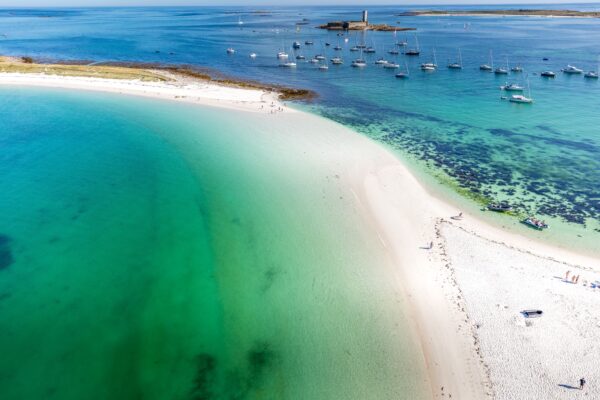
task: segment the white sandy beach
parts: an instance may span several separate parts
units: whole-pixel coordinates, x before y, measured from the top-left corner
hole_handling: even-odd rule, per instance
[[[270,93],[201,83],[149,83],[81,78],[52,77],[43,75],[0,74],[0,85],[28,85],[102,91],[190,102],[207,106],[227,107],[242,112],[263,112],[265,118],[278,119],[278,125],[287,127],[286,136],[292,150],[295,141],[319,154],[323,165],[323,176],[340,176],[327,184],[340,186],[340,206],[359,214],[368,229],[380,236],[381,248],[392,260],[394,279],[410,305],[408,313],[426,365],[431,395],[434,399],[513,399],[592,398],[599,385],[600,318],[595,306],[600,290],[590,288],[590,282],[600,279],[600,260],[558,249],[486,224],[473,215],[465,214],[460,221],[450,219],[460,211],[429,193],[396,156],[382,146],[338,124],[313,115],[288,109],[273,116],[270,110],[281,106]],[[518,312],[529,307],[545,310],[541,318],[527,320]],[[565,283],[561,279],[567,270],[581,277],[578,284]],[[585,376],[589,385],[582,391],[558,385],[576,385],[580,376]],[[425,249],[432,240],[433,249]]]

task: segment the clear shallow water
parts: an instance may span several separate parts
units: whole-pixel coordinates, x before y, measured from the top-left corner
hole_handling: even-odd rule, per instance
[[[251,8],[189,8],[169,8],[0,10],[0,22],[6,37],[0,38],[0,53],[33,56],[52,59],[147,61],[190,64],[213,67],[235,76],[307,87],[318,91],[321,97],[310,109],[350,126],[388,145],[418,168],[467,198],[466,207],[476,207],[490,200],[508,200],[517,206],[521,215],[531,213],[550,220],[552,230],[540,236],[568,246],[593,252],[598,250],[600,205],[600,138],[597,127],[600,123],[600,82],[559,74],[560,69],[570,62],[586,70],[598,68],[600,19],[505,17],[395,17],[395,13],[405,11],[411,7],[370,7],[370,21],[416,27],[422,53],[419,58],[406,58],[412,76],[406,81],[395,80],[393,73],[371,65],[361,72],[347,65],[357,55],[348,51],[354,43],[363,40],[351,34],[348,44],[340,40],[346,65],[324,73],[309,64],[300,63],[296,70],[278,68],[275,53],[285,47],[289,52],[293,40],[315,40],[315,46],[299,50],[308,57],[325,51],[332,58],[334,51],[325,47],[323,42],[338,43],[337,35],[312,28],[328,20],[358,18],[360,7],[270,8],[268,14],[255,14]],[[535,104],[531,106],[516,105],[500,100],[499,86],[509,79],[525,85],[528,77]],[[506,78],[480,72],[477,66],[488,61],[489,50],[494,52],[496,65],[506,62],[523,65],[526,73]],[[371,61],[385,54],[395,40],[391,33],[371,33],[364,40],[377,48],[378,54],[366,57]],[[441,68],[434,74],[423,73],[417,68],[421,62],[431,61],[434,47]],[[446,70],[446,63],[457,58],[459,47],[465,67],[462,71]],[[573,5],[552,5],[552,8],[599,10],[598,4]],[[536,75],[547,68],[559,73],[555,80],[545,80]],[[526,233],[514,217],[500,220]],[[407,39],[414,46],[414,33],[398,33],[398,39]],[[296,33],[295,22],[308,18],[311,22]],[[231,46],[237,50],[236,56],[228,56],[224,50]],[[256,61],[249,60],[250,51],[259,53]],[[538,4],[524,8],[549,8]],[[237,25],[240,12],[244,26]],[[397,60],[404,65],[404,55]]]
[[[247,116],[243,127],[231,120],[231,112],[120,96],[39,89],[4,88],[0,90],[0,327],[0,398],[5,399],[329,399],[350,398],[373,399],[421,398],[423,391],[423,366],[402,313],[403,301],[373,233],[367,231],[347,207],[340,207],[339,188],[325,184],[322,167],[306,161],[306,155],[283,152],[286,138],[266,134],[263,116]]]

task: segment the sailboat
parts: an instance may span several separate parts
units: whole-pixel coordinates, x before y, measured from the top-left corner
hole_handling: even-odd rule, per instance
[[[238,25],[243,25],[244,23],[242,20],[241,14],[238,19]]]
[[[425,63],[421,64],[421,70],[426,71],[434,71],[437,69],[437,65],[435,49],[433,49],[433,62]]]
[[[499,67],[494,70],[494,73],[497,75],[507,75],[509,72],[508,61],[508,57],[506,57],[506,66],[505,68]]]
[[[419,56],[420,54],[420,50],[418,40],[418,38],[415,34],[416,47],[413,49],[406,50],[404,54],[408,56]]]
[[[483,71],[492,71],[493,69],[493,55],[492,50],[490,50],[489,55],[489,64],[484,64],[480,65],[479,69]]]
[[[342,65],[343,63],[343,59],[340,57],[335,57],[331,59],[331,63],[334,65]]]
[[[460,48],[458,51],[459,59],[459,61],[458,62],[450,63],[448,64],[448,68],[451,69],[460,70],[463,68],[462,63],[462,58]]]
[[[363,68],[367,66],[367,64],[365,60],[363,58],[363,52],[361,48],[361,53],[360,58],[353,61],[351,65],[355,68]]]
[[[395,78],[405,79],[409,78],[409,72],[408,65],[405,61],[405,65],[406,71],[404,72],[398,72],[395,76],[397,77]]]
[[[525,104],[529,104],[533,103],[533,100],[531,96],[531,92],[530,87],[529,80],[527,80],[528,92],[528,98],[523,95],[512,95],[509,101],[515,103]]]

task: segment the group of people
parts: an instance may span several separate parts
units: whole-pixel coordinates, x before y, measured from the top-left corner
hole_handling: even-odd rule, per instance
[[[275,102],[272,102],[270,105],[271,110],[270,108],[269,112],[270,114],[274,114],[278,112],[283,112],[284,110],[285,103],[284,106],[276,106]],[[266,106],[262,105],[261,104],[260,108],[262,111],[265,107]]]
[[[565,279],[563,279],[567,282],[570,282],[576,284],[578,283],[579,279],[580,276],[578,275],[573,274],[569,280],[569,277],[571,273],[571,272],[570,270],[565,273]]]

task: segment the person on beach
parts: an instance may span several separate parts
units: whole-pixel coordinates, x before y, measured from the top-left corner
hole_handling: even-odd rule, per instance
[[[565,281],[568,281],[569,280],[569,276],[571,271],[570,270],[566,272],[565,277]]]
[[[575,279],[575,284],[578,284],[579,278],[581,276],[577,275]]]
[[[429,246],[430,251],[433,247],[433,241],[431,241],[429,245]]]
[[[579,382],[580,384],[579,390],[583,390],[584,387],[586,383],[585,378],[582,377]]]

